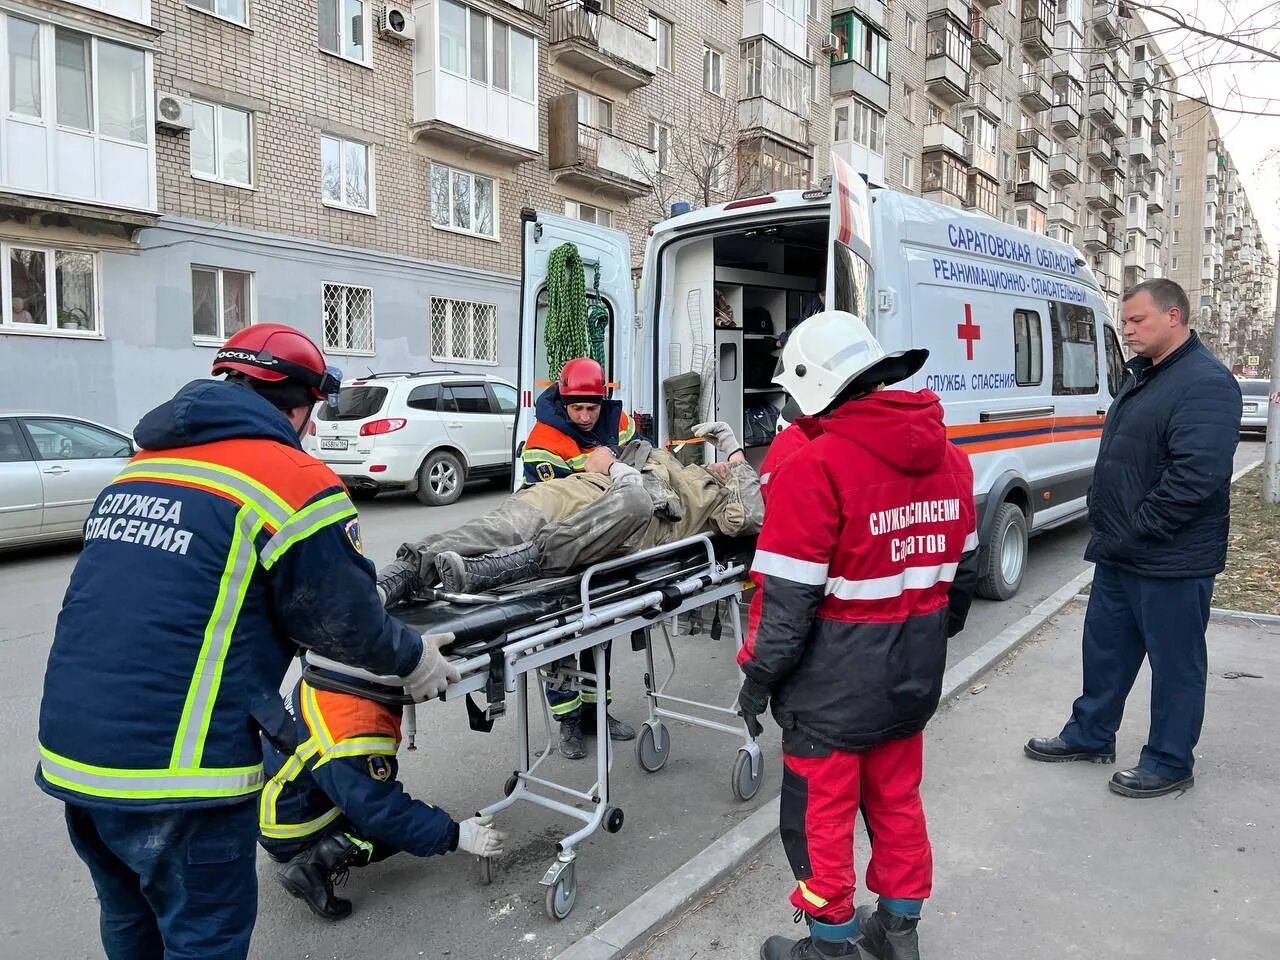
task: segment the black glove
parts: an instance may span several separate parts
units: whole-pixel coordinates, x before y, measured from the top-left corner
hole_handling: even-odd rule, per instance
[[[753,738],[762,735],[763,727],[757,718],[767,709],[770,694],[768,687],[756,680],[749,677],[744,679],[738,697],[738,714],[744,721],[748,730]]]

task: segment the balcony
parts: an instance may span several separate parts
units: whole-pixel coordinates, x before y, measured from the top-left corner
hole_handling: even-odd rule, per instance
[[[1107,204],[1099,208],[1098,212],[1104,221],[1114,221],[1120,219],[1125,215],[1123,203],[1121,196],[1111,188],[1107,188],[1108,192],[1108,200]]]
[[[1002,5],[1003,0],[973,0],[973,5],[987,9],[988,9]]]
[[[1167,132],[1165,122],[1160,116],[1153,119],[1151,127],[1151,139],[1154,145],[1163,145],[1167,143]]]
[[[967,182],[964,206],[968,209],[976,209],[993,217],[998,217],[1000,205],[998,180],[993,177],[987,177],[972,171]]]
[[[986,83],[975,73],[970,77],[968,85],[968,97],[976,107],[997,123],[1002,122],[1003,102],[1001,96],[996,90]]]
[[[1050,158],[1050,179],[1056,186],[1066,186],[1080,182],[1080,163],[1074,155],[1067,153],[1055,153]]]
[[[1084,191],[1085,202],[1090,208],[1099,211],[1111,204],[1112,194],[1109,188],[1103,183],[1095,181],[1086,184]]]
[[[966,140],[964,144],[964,156],[970,167],[970,172],[976,171],[980,172],[993,180],[998,180],[999,176],[998,172],[999,166],[998,159],[995,153],[978,146],[975,142]]]
[[[1053,102],[1053,93],[1052,84],[1047,74],[1039,71],[1023,74],[1020,79],[1019,95],[1022,102],[1026,107],[1034,112],[1039,112],[1050,109]]]
[[[614,198],[630,200],[650,193],[652,180],[656,173],[657,156],[652,149],[624,141],[607,132],[577,122],[577,98],[575,92],[552,98],[549,102],[548,140],[548,164],[553,184],[566,184]]]
[[[1081,242],[1085,249],[1092,252],[1100,252],[1110,248],[1110,240],[1105,228],[1099,225],[1085,227],[1081,234]]]
[[[852,10],[856,12],[862,17],[882,29],[888,29],[888,16],[886,0],[834,0],[832,7],[833,15]]]
[[[1076,221],[1076,210],[1074,206],[1068,202],[1061,201],[1050,203],[1048,211],[1048,218],[1052,222],[1074,226]]]
[[[1090,25],[1100,37],[1107,41],[1117,41],[1121,39],[1121,29],[1119,5],[1119,0],[1093,0],[1088,20]]]
[[[739,136],[747,139],[752,135],[748,131],[755,131],[783,142],[802,152],[809,152],[809,125],[807,120],[764,97],[754,97],[738,102]]]
[[[927,14],[929,18],[946,14],[950,15],[956,20],[967,27],[971,20],[971,6],[968,0],[928,0],[927,9]]]
[[[1147,208],[1149,213],[1161,213],[1165,210],[1164,188],[1163,179],[1157,182],[1153,181],[1153,185],[1151,190],[1147,196]]]
[[[1018,150],[1033,150],[1048,159],[1051,148],[1051,141],[1041,128],[1031,126],[1019,130],[1016,139],[1016,146]]]
[[[1032,0],[1024,3],[1024,11],[1020,26],[1020,36],[1022,49],[1028,56],[1037,61],[1049,58],[1053,53],[1055,25],[1051,18],[1047,21],[1040,15],[1038,5]]]
[[[1101,168],[1109,163],[1113,155],[1113,149],[1109,141],[1096,137],[1088,139],[1087,148],[1087,156],[1089,161]]]
[[[956,105],[966,100],[968,96],[969,75],[966,69],[944,53],[930,54],[926,60],[926,87],[930,94],[949,105]]]
[[[993,21],[982,15],[975,7],[970,22],[970,31],[973,37],[971,56],[973,62],[982,67],[990,67],[1002,62],[1005,48],[1005,41]]]
[[[1043,211],[1048,208],[1049,192],[1045,187],[1033,182],[1021,182],[1016,185],[1015,198],[1015,203],[1031,203]]]
[[[874,105],[883,113],[887,113],[890,105],[891,85],[889,81],[882,80],[854,60],[830,66],[831,95],[853,94]]]
[[[1055,133],[1065,138],[1076,138],[1081,131],[1082,119],[1079,108],[1064,102],[1053,105],[1050,122]]]
[[[1148,176],[1145,172],[1130,173],[1126,183],[1126,195],[1137,195],[1144,198],[1148,196],[1150,189],[1150,181]]]
[[[1110,136],[1118,136],[1124,133],[1124,127],[1120,120],[1118,105],[1115,93],[1114,79],[1110,84],[1091,89],[1088,101],[1088,110],[1090,119],[1096,123],[1104,127]]]
[[[1154,155],[1151,139],[1147,136],[1134,136],[1129,138],[1128,147],[1128,154],[1131,162],[1149,163]]]
[[[966,147],[966,141],[962,133],[944,122],[928,124],[924,127],[923,132],[922,152],[929,153],[939,150],[944,150],[956,156],[967,160]]]
[[[563,67],[585,76],[595,83],[626,93],[647,85],[653,80],[657,70],[657,41],[642,30],[631,26],[608,14],[590,12],[577,0],[568,0],[549,10],[549,65]]]

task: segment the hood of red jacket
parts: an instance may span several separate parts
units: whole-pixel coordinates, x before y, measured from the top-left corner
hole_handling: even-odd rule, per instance
[[[906,473],[924,473],[937,468],[943,459],[948,441],[943,421],[943,412],[940,397],[928,390],[917,391],[883,390],[845,404],[823,420],[823,431],[851,440],[885,462]]]

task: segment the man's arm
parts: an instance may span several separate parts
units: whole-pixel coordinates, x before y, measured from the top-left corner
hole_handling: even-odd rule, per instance
[[[570,464],[562,458],[547,450],[526,445],[522,453],[522,460],[524,471],[524,479],[527,484],[533,484],[541,481],[571,476],[574,472]]]
[[[356,511],[350,501],[327,492],[318,499],[333,499],[337,508],[317,527],[301,525],[297,539],[277,542],[280,536],[271,539],[262,554],[262,562],[269,572],[273,614],[293,641],[328,658],[385,675],[408,675],[422,657],[422,640],[418,633],[386,612],[376,590],[374,566],[357,549]]]
[[[1233,471],[1233,456],[1238,443],[1241,403],[1240,389],[1233,383],[1217,377],[1199,379],[1179,401],[1170,418],[1167,441],[1171,462],[1138,506],[1134,521],[1134,531],[1160,541],[1170,540],[1196,514],[1202,503],[1229,481]]]

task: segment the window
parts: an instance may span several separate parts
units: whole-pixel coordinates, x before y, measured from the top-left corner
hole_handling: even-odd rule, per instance
[[[671,22],[651,11],[648,16],[648,34],[657,41],[657,64],[659,68],[668,71],[672,70],[673,58],[673,27]]]
[[[1179,262],[1180,258],[1174,255],[1171,259],[1171,269],[1175,271],[1179,269]]]
[[[1208,255],[1202,258],[1202,270],[1206,272],[1210,269],[1211,265],[1211,259]]]
[[[441,70],[527,101],[535,100],[536,80],[536,45],[533,37],[489,16],[450,0],[440,0],[438,5],[439,27],[438,63]]]
[[[373,211],[373,180],[370,165],[370,147],[366,144],[330,136],[321,136],[322,180],[322,199],[325,204],[363,211]]]
[[[1174,140],[1183,140],[1183,124],[1176,124],[1174,131]]]
[[[1107,326],[1104,337],[1104,349],[1107,367],[1108,391],[1112,398],[1117,396],[1125,376],[1124,358],[1114,330]]]
[[[147,116],[146,55],[142,50],[104,41],[58,27],[54,28],[53,67],[54,116],[58,125],[97,134],[101,136],[141,144],[149,143]],[[32,117],[43,117],[40,26],[9,17],[9,36],[11,101],[10,112]]]
[[[1041,319],[1036,311],[1014,310],[1015,368],[1016,383],[1020,386],[1038,385],[1042,383],[1043,349]]]
[[[1173,157],[1175,165],[1181,165],[1183,162],[1183,153],[1180,151],[1175,152]]]
[[[374,324],[372,290],[367,287],[325,283],[323,287],[324,334],[325,348],[339,353],[372,354],[374,350]]]
[[[192,266],[192,306],[194,338],[222,341],[253,322],[251,314],[251,274],[243,272],[212,267]]]
[[[850,108],[847,104],[833,108],[833,141],[839,143],[850,140]]]
[[[915,52],[917,48],[918,34],[918,21],[909,14],[905,14],[905,42],[908,50]]]
[[[1053,346],[1053,395],[1090,394],[1096,392],[1098,385],[1098,368],[1095,319],[1092,310],[1086,307],[1055,302],[1051,306],[1051,326]]]
[[[441,406],[445,412],[464,414],[489,414],[493,412],[490,403],[488,394],[483,384],[451,384],[443,387]]]
[[[905,84],[903,86],[903,116],[910,122],[915,122],[915,99],[915,92],[913,88]]]
[[[1181,234],[1180,230],[1172,230],[1172,244],[1179,244],[1181,241]]]
[[[419,410],[432,411],[437,410],[441,391],[438,382],[415,387],[408,396],[405,402],[408,407]]]
[[[9,16],[8,22],[9,93],[11,113],[39,119],[43,114],[41,80],[42,49],[39,24]]]
[[[216,16],[236,23],[247,24],[247,0],[187,0],[189,5],[206,11]]]
[[[27,418],[23,422],[36,448],[37,459],[44,461],[57,460],[79,460],[129,457],[133,451],[125,437],[95,426],[68,420]]]
[[[840,142],[851,141],[879,155],[884,154],[884,139],[885,117],[863,102],[855,100],[848,104],[836,107],[833,113],[834,141]]]
[[[753,39],[740,44],[741,92],[742,99],[762,97],[772,100],[793,113],[807,115],[810,95],[807,89],[811,75],[809,65],[767,40]]]
[[[710,191],[720,193],[726,192],[728,188],[728,157],[726,149],[722,144],[704,142],[704,150],[703,155],[707,161],[706,182]]]
[[[430,180],[431,200],[431,221],[434,226],[467,232],[495,239],[497,234],[496,219],[497,201],[495,180],[489,178],[450,168],[438,163],[432,163]]]
[[[578,90],[577,94],[578,102],[577,115],[579,124],[598,129],[612,134],[614,121],[614,105],[612,101]]]
[[[490,383],[489,385],[497,404],[499,412],[503,414],[513,414],[518,410],[517,391],[509,385],[498,383]]]
[[[854,62],[886,82],[889,76],[888,38],[854,13],[842,13],[832,18],[832,32],[837,38],[837,48],[830,59],[833,64]]]
[[[902,158],[901,170],[902,184],[904,190],[915,190],[914,158],[905,154]]]
[[[1172,216],[1175,218],[1181,218],[1181,203],[1173,203]]]
[[[967,27],[948,17],[928,20],[926,43],[926,57],[945,56],[968,73],[970,66],[971,43],[972,39]]]
[[[607,227],[612,227],[612,211],[602,208],[566,199],[564,203],[564,215],[586,222]]]
[[[190,137],[191,147],[191,171],[193,176],[215,180],[235,185],[248,186],[252,183],[252,130],[250,113],[227,106],[193,101],[193,126]]]
[[[31,459],[25,440],[19,432],[17,422],[13,420],[6,420],[0,419],[0,463],[27,461]]]
[[[1174,177],[1174,190],[1179,193],[1183,188],[1183,177]]]
[[[322,50],[361,63],[366,62],[367,56],[366,43],[368,6],[365,0],[318,0],[318,21],[319,45]]]
[[[1204,229],[1204,243],[1208,244],[1212,244],[1214,241],[1213,228],[1209,227]]]
[[[811,158],[804,153],[778,143],[770,138],[757,137],[739,141],[738,162],[741,184],[752,190],[763,193],[786,189],[803,189],[808,183]]]
[[[432,357],[437,360],[457,360],[476,363],[497,363],[496,305],[465,300],[431,297],[431,335]]]
[[[101,332],[96,308],[97,298],[96,255],[72,250],[7,244],[0,244],[0,327],[7,332],[54,332],[74,334],[97,334]]]
[[[671,148],[671,128],[659,123],[653,121],[649,122],[649,135],[650,147],[656,154],[658,171],[665,172],[670,170]]]
[[[718,95],[723,95],[722,56],[721,51],[704,45],[703,50],[703,75],[704,89],[708,92]]]

